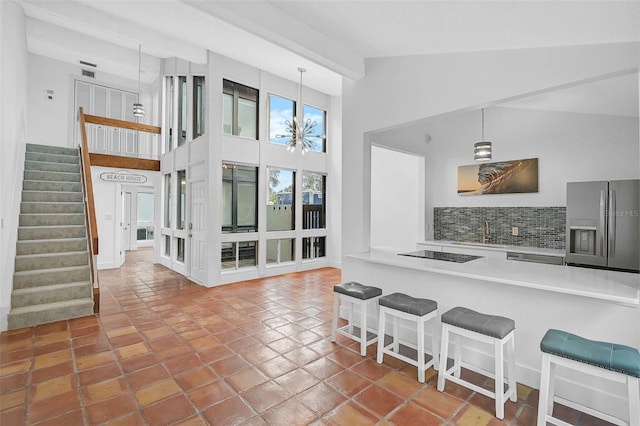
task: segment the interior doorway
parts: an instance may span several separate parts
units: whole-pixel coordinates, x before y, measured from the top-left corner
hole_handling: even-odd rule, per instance
[[[153,250],[155,237],[155,191],[153,187],[127,185],[123,185],[121,189],[121,218],[120,222],[121,234],[120,254],[119,259],[120,267],[124,264],[127,252],[134,251],[144,247]]]
[[[402,152],[379,146],[371,145],[371,210],[370,243],[371,247],[391,247],[400,249],[415,250],[417,241],[424,240],[425,234],[425,189],[424,156]]]

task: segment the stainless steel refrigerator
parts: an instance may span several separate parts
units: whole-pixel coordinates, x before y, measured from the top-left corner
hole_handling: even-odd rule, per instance
[[[566,260],[567,264],[591,266],[637,272],[640,270],[640,180],[620,180],[614,181],[574,182],[567,183],[567,199]]]

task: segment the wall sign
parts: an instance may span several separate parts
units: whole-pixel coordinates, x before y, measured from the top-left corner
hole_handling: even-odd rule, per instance
[[[479,164],[458,167],[458,195],[472,195],[518,193],[527,193],[538,192],[538,158],[526,159]]]
[[[147,181],[147,177],[143,175],[136,174],[125,171],[118,171],[114,172],[104,172],[100,174],[101,180],[108,182],[133,183],[144,183]]]

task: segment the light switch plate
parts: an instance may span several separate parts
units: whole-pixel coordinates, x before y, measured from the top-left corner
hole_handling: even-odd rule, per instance
[[[519,228],[517,227],[512,227],[512,235],[514,236],[518,236],[519,234]]]

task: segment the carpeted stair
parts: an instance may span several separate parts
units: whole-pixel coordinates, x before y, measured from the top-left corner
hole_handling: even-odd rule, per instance
[[[8,329],[14,329],[93,314],[92,284],[90,277],[89,254],[87,244],[83,198],[78,149],[27,144],[24,177],[11,305],[11,310],[8,316]]]

